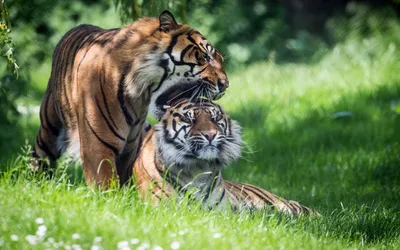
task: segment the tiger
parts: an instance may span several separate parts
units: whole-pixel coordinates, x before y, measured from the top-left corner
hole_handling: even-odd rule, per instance
[[[50,171],[56,167],[56,160],[65,154],[82,162],[86,184],[107,187],[112,183],[123,184],[128,182],[132,173],[130,168],[139,150],[143,139],[142,130],[148,112],[156,116],[163,112],[163,107],[167,101],[180,97],[218,99],[223,96],[229,84],[228,79],[223,67],[223,58],[219,51],[198,31],[184,24],[177,23],[173,15],[168,11],[163,11],[158,18],[144,17],[124,27],[106,30],[92,25],[80,25],[67,32],[61,39],[55,49],[52,60],[52,70],[40,109],[40,127],[34,144],[32,167]]]
[[[162,200],[174,196],[183,197],[188,195],[194,199],[202,202],[207,208],[222,209],[230,208],[234,211],[249,210],[253,211],[266,210],[292,215],[309,214],[314,213],[311,209],[295,201],[284,199],[259,187],[249,184],[223,180],[222,170],[229,164],[238,159],[241,155],[242,142],[240,125],[229,117],[219,105],[207,100],[201,101],[192,101],[188,99],[181,99],[166,107],[165,113],[154,127],[149,128],[137,158],[133,166],[135,184],[141,196],[152,203],[157,204]]]

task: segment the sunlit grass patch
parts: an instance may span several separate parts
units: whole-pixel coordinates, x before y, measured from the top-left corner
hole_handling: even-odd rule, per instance
[[[398,243],[400,221],[399,212],[379,206],[375,209],[364,206],[343,207],[339,210],[333,212],[321,211],[323,217],[287,217],[272,213],[240,213],[209,211],[201,208],[192,202],[184,201],[180,203],[167,201],[156,207],[146,203],[138,197],[134,188],[126,188],[104,192],[90,190],[82,182],[72,184],[65,175],[51,180],[41,177],[27,178],[25,170],[4,173],[0,180],[0,210],[8,216],[0,216],[0,241],[4,249],[46,249],[50,248],[79,249],[162,249],[203,249],[208,248],[217,249],[274,249],[282,247],[293,249],[337,249],[384,245],[395,247]]]
[[[400,176],[396,170],[400,164],[400,117],[393,107],[400,96],[400,60],[396,53],[400,48],[399,44],[386,42],[380,37],[373,37],[362,41],[350,40],[338,45],[319,62],[312,64],[287,64],[279,65],[271,62],[256,64],[245,70],[230,75],[231,85],[229,93],[220,102],[232,117],[238,120],[244,129],[244,137],[248,147],[242,160],[225,171],[225,178],[240,181],[248,181],[289,198],[301,201],[307,205],[328,207],[332,209],[339,208],[341,202],[347,204],[367,204],[383,202],[389,207],[399,208],[397,198],[400,188]]]

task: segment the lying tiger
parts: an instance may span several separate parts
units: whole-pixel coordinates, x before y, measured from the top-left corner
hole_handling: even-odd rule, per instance
[[[141,195],[148,198],[156,204],[162,199],[176,194],[183,195],[190,191],[190,196],[201,200],[210,207],[219,209],[230,205],[234,211],[240,211],[244,209],[257,210],[275,208],[279,212],[296,215],[304,213],[311,213],[311,210],[295,201],[286,200],[274,194],[253,185],[227,181],[222,179],[222,169],[240,156],[242,141],[240,135],[240,127],[237,122],[231,120],[219,105],[207,101],[203,103],[191,102],[187,99],[183,99],[166,108],[165,113],[161,119],[154,127],[149,129],[133,168],[137,184]]]

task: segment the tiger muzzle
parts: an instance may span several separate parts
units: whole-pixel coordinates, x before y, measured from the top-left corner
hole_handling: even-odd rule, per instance
[[[218,83],[217,84],[220,92],[224,92],[229,86],[229,81],[226,79],[221,79],[223,80],[218,80]]]

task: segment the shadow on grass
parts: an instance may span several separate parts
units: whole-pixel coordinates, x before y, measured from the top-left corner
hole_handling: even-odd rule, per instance
[[[400,99],[400,83],[381,87],[376,91],[372,93],[359,92],[357,96],[345,96],[329,107],[322,107],[309,113],[304,119],[299,119],[293,116],[287,119],[297,119],[291,126],[283,124],[272,131],[265,128],[268,121],[268,103],[251,103],[244,105],[242,109],[230,112],[231,117],[239,121],[244,128],[246,140],[252,144],[251,148],[255,154],[245,154],[246,160],[242,160],[226,170],[226,178],[250,182],[277,193],[287,198],[299,200],[307,205],[332,209],[358,204],[376,204],[380,203],[389,208],[399,209],[398,197],[400,193],[400,116],[390,109],[391,101]],[[341,111],[350,111],[351,115],[333,118],[332,115]]]

